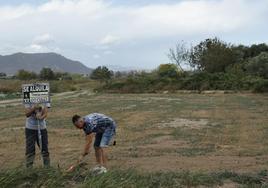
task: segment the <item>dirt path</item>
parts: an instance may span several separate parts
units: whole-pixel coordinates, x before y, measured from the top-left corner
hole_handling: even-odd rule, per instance
[[[90,95],[95,94],[92,91],[88,90],[84,90],[82,91],[75,91],[59,93],[52,96],[52,99],[65,99],[69,98],[78,97],[81,95]],[[20,98],[18,99],[14,99],[4,100],[0,101],[0,108],[2,107],[4,108],[8,106],[17,106],[22,104],[22,99]]]

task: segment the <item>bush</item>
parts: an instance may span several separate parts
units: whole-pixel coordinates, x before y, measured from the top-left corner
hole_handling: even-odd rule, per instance
[[[250,75],[236,74],[231,72],[229,73],[214,73],[200,72],[196,72],[191,74],[187,73],[183,74],[179,77],[175,78],[166,77],[166,76],[160,78],[158,74],[150,73],[142,74],[129,77],[125,79],[116,79],[109,83],[98,89],[100,91],[104,90],[110,92],[133,93],[143,93],[147,92],[152,93],[168,90],[172,92],[173,91],[182,89],[185,90],[197,90],[201,91],[206,90],[248,90],[258,92],[267,92],[267,83],[265,79],[258,77]]]
[[[260,80],[255,83],[253,89],[254,92],[262,93],[263,92],[268,92],[268,79],[264,80]]]
[[[21,84],[24,82],[17,80],[0,80],[0,92],[3,93],[14,93],[21,92]]]
[[[39,79],[46,80],[54,80],[55,78],[55,74],[52,69],[48,68],[43,68],[40,72],[39,77],[41,78]]]
[[[94,70],[93,71],[90,76],[91,79],[103,81],[108,82],[106,81],[110,80],[113,75],[113,72],[106,67],[104,66],[100,66],[98,67]]]
[[[21,80],[27,80],[36,79],[37,78],[37,74],[36,73],[27,71],[22,69],[23,70],[19,70],[16,75],[17,78]]]
[[[75,91],[78,89],[74,86],[75,84],[75,82],[71,80],[64,80],[60,81],[50,81],[50,89],[52,93],[57,93],[69,91]]]
[[[194,67],[198,68],[200,70],[212,73],[219,72],[225,72],[227,67],[237,62],[238,58],[237,53],[233,50],[231,45],[224,42],[217,38],[212,38],[214,39],[207,39],[203,41],[202,41],[197,45],[193,47],[192,47],[189,59],[191,66]]]
[[[177,78],[180,74],[180,72],[178,68],[175,64],[161,64],[158,68],[156,72],[157,72],[158,76],[162,78]]]
[[[262,52],[262,53],[255,57],[248,60],[247,65],[246,63],[245,68],[248,74],[257,76],[262,77],[268,79],[268,52]]]

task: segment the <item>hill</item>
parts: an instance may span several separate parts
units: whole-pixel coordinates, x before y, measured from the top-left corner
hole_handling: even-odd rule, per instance
[[[15,74],[18,70],[22,69],[35,72],[39,72],[43,67],[51,68],[54,71],[63,72],[76,73],[85,74],[89,74],[92,70],[78,61],[75,61],[67,58],[59,54],[53,53],[14,53],[16,54],[1,56],[0,54],[0,72],[3,72],[9,74]]]

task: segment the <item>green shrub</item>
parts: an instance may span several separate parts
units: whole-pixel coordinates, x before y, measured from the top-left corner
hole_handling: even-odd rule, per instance
[[[268,79],[262,79],[264,80],[260,80],[254,84],[254,89],[253,87],[254,92],[259,92],[260,93],[264,92],[268,92]]]

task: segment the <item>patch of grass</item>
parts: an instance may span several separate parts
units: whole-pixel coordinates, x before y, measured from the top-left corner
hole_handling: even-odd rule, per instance
[[[14,169],[11,169],[4,172],[0,172],[0,184],[2,188],[7,188],[22,187],[20,188],[27,187],[57,187],[61,187],[65,185],[64,178],[61,172],[55,169],[51,168],[47,169],[43,168],[36,168],[27,170],[23,168],[18,168]]]
[[[226,95],[173,94],[96,94],[92,95],[82,90],[66,95],[52,97],[52,107],[49,111],[48,117],[49,147],[53,161],[72,161],[71,155],[78,155],[84,145],[84,134],[72,125],[71,118],[73,114],[85,115],[94,112],[104,113],[114,118],[118,124],[117,137],[117,146],[111,149],[111,154],[114,158],[108,162],[113,166],[119,167],[123,163],[125,168],[133,167],[150,171],[152,164],[145,164],[154,155],[162,161],[157,169],[185,169],[185,164],[170,161],[166,152],[172,152],[173,156],[185,156],[194,157],[198,160],[207,154],[212,152],[214,156],[220,156],[211,167],[210,172],[219,169],[234,170],[250,172],[267,166],[266,154],[268,153],[267,140],[268,132],[266,115],[268,111],[267,95],[238,94]],[[9,129],[23,127],[25,123],[24,107],[20,106],[0,107],[0,116],[1,134],[0,161],[6,161],[2,167],[6,169],[19,165],[24,159],[25,139],[23,130]],[[177,128],[160,125],[178,118],[193,120],[204,119],[208,121],[208,125],[193,127],[187,124],[181,126],[179,121]],[[239,156],[244,161],[248,162],[246,168],[244,163],[236,163],[234,159]],[[188,170],[202,169],[207,170],[202,165],[193,167],[187,166]],[[229,158],[230,164],[221,163],[225,156]],[[84,87],[88,83],[84,82],[78,87]],[[93,164],[95,161],[93,157],[88,160]],[[209,163],[210,158],[204,161]],[[127,150],[133,148],[132,152]]]
[[[19,93],[5,93],[7,94],[3,93],[0,92],[0,101],[3,100],[14,99],[22,97],[21,96],[21,94]]]
[[[230,180],[242,186],[251,187],[260,187],[265,184],[263,179],[267,177],[267,173],[249,174],[239,174],[227,171],[215,173],[206,173],[185,171],[175,172],[142,173],[132,169],[125,170],[113,169],[106,173],[101,175],[95,176],[87,169],[78,169],[72,173],[67,174],[62,172],[58,169],[50,168],[36,168],[32,169],[16,168],[4,172],[0,172],[0,184],[2,188],[25,187],[75,187],[73,186],[82,187],[92,187],[119,188],[117,187],[127,188],[131,187],[136,188],[140,188],[144,187],[148,188],[167,187],[165,188],[174,187],[195,187],[200,186],[213,187],[218,185],[222,185],[225,180]]]
[[[129,155],[129,157],[136,158],[140,157],[138,155],[138,148],[134,146],[135,147],[131,147],[128,149]]]
[[[180,156],[184,156],[189,157],[205,155],[212,152],[215,152],[215,146],[213,145],[209,145],[205,146],[194,146],[184,147],[176,149],[169,149],[171,148],[165,149],[156,149],[157,153],[158,154],[153,156],[160,156],[160,154],[167,153],[175,153]]]
[[[72,129],[74,129],[73,123],[72,125],[70,118],[72,117],[68,118],[70,119],[64,118],[52,118],[47,121],[47,125],[52,127],[49,127],[53,129],[57,128]]]
[[[174,138],[174,139],[179,140],[186,140],[190,143],[193,144],[199,143],[202,139],[205,133],[204,130],[195,130],[184,128],[174,128],[171,134]]]
[[[69,91],[74,91],[82,89],[91,89],[93,90],[99,84],[96,81],[87,79],[84,79],[80,80],[63,80],[59,81],[59,80],[50,81],[50,88],[53,93],[57,93]],[[20,93],[21,91],[21,86],[22,84],[40,82],[47,82],[49,81],[33,80],[24,81],[20,80],[14,80],[0,80],[0,92],[12,94],[15,93]]]
[[[216,173],[212,174],[220,179],[230,179],[230,180],[239,184],[248,186],[249,187],[262,187],[260,186],[266,182],[264,182],[265,180],[263,179],[267,178],[267,172],[268,171],[264,170],[256,174],[238,174],[233,172],[227,171],[222,172],[218,173]]]
[[[178,153],[183,156],[193,156],[204,155],[208,153],[215,152],[215,147],[212,145],[204,147],[197,147],[181,148],[176,150],[176,153]]]
[[[22,117],[20,116],[24,115],[24,109],[21,107],[16,107],[8,105],[4,108],[0,108],[0,112],[1,116],[0,117],[0,121],[3,120],[11,120],[15,118]]]
[[[137,145],[154,144],[155,143],[154,139],[156,139],[156,138],[168,135],[169,134],[161,133],[157,133],[153,134],[150,134],[146,135],[142,138],[138,138],[138,139],[132,141],[132,143],[135,143]]]

